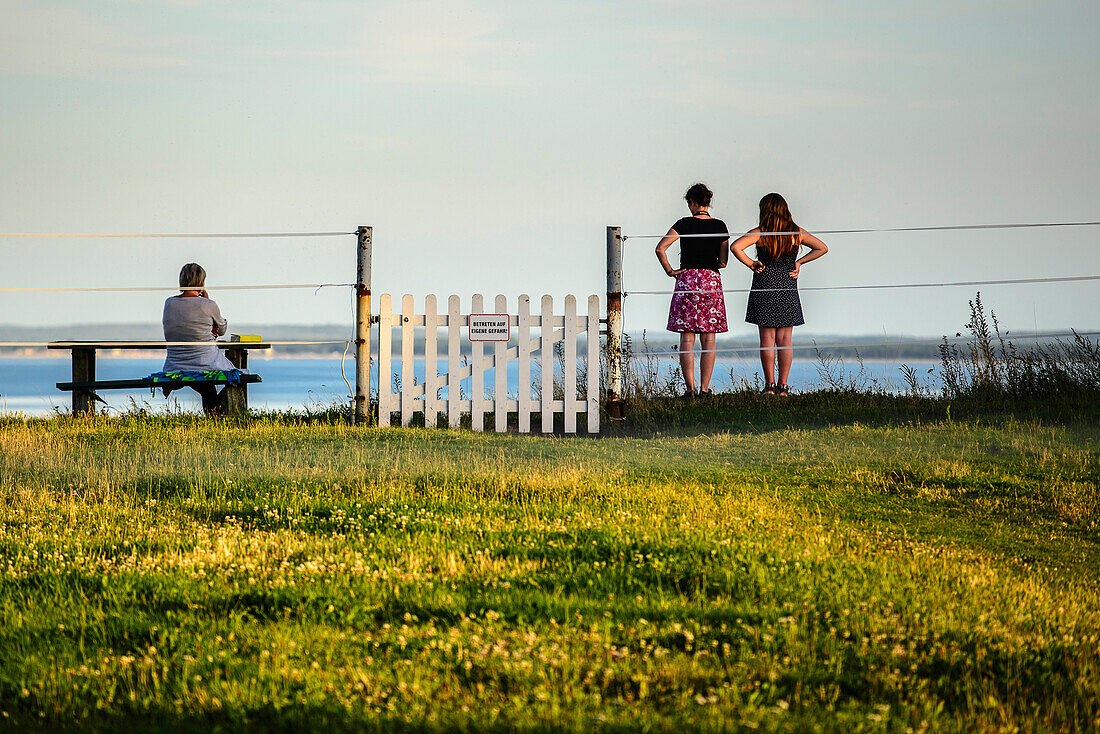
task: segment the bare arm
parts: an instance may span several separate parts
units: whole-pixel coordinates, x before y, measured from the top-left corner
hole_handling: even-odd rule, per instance
[[[753,230],[737,238],[730,246],[730,250],[737,259],[755,272],[763,269],[763,264],[749,257],[745,251],[748,247],[758,243],[759,239],[759,228],[754,228]]]
[[[729,240],[726,239],[721,243],[718,260],[718,265],[719,269],[727,267],[729,255]]]
[[[801,230],[800,240],[800,244],[808,247],[810,251],[797,260],[796,260],[794,269],[790,272],[791,277],[797,278],[802,264],[818,259],[828,252],[828,247],[820,239],[804,230]]]
[[[655,250],[657,258],[667,275],[674,277],[683,271],[673,269],[669,263],[666,251],[671,245],[679,239],[679,235],[675,230],[670,228],[666,236],[661,239],[657,245]]]

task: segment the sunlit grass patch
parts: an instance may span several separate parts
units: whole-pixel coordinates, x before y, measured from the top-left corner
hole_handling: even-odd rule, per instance
[[[344,424],[132,418],[8,423],[0,434],[0,728],[338,730],[719,730],[735,728],[906,731],[1093,730],[1100,726],[1100,547],[1098,430],[1093,424],[971,419],[687,431],[681,436],[646,433],[594,440],[442,431],[355,429]]]

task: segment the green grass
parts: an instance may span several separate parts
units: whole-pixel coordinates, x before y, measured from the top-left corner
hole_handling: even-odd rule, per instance
[[[881,397],[847,401],[809,395],[784,403],[744,395],[685,406],[670,401],[633,405],[632,420],[598,439],[372,429],[280,419],[210,422],[182,417],[4,422],[0,430],[0,728],[67,730],[547,730],[1096,731],[1100,726],[1100,434],[1095,410],[1032,406],[1013,418],[940,401]]]

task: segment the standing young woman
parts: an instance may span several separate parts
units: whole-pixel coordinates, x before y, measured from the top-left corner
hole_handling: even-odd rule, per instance
[[[696,333],[701,337],[699,395],[711,395],[710,382],[714,367],[716,334],[727,332],[727,318],[719,269],[726,267],[728,260],[726,223],[711,216],[708,211],[713,194],[703,183],[696,183],[687,190],[685,197],[691,216],[679,219],[657,245],[656,256],[666,273],[676,279],[667,326],[668,330],[680,333],[679,354],[681,368],[687,389],[684,398],[696,394],[693,351]],[[680,238],[680,268],[672,269],[665,250]],[[681,235],[693,235],[682,239]]]
[[[745,321],[759,327],[761,365],[764,373],[765,393],[784,395],[789,394],[788,379],[793,359],[792,346],[793,327],[805,324],[797,287],[797,280],[801,265],[821,257],[828,252],[828,247],[818,238],[802,229],[793,221],[787,202],[778,193],[768,193],[759,202],[759,226],[734,241],[731,246],[734,256],[754,272]],[[757,260],[750,259],[744,250],[755,243]],[[800,246],[809,247],[808,253],[796,259]],[[776,361],[778,361],[778,381],[774,382]],[[764,234],[760,233],[791,233],[787,234]]]

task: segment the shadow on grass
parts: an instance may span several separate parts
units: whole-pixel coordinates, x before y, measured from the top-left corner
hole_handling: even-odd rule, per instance
[[[895,645],[907,642],[900,633],[866,650],[854,640],[836,650],[826,636],[804,629],[818,641],[810,652],[804,648],[804,637],[757,642],[734,630],[712,639],[733,644],[731,653],[720,643],[715,656],[723,671],[680,675],[666,688],[650,688],[649,701],[630,710],[616,709],[619,703],[640,698],[636,681],[621,676],[597,685],[608,707],[636,720],[603,725],[593,720],[598,710],[560,712],[527,696],[531,693],[527,679],[508,670],[481,663],[447,670],[455,686],[468,694],[457,702],[489,698],[516,704],[526,720],[492,719],[482,709],[464,713],[440,705],[436,721],[374,710],[367,702],[351,700],[351,709],[321,701],[290,703],[297,692],[307,693],[304,683],[279,680],[281,704],[230,703],[223,709],[182,713],[161,703],[71,699],[41,701],[34,695],[20,696],[14,681],[3,684],[7,717],[0,728],[13,731],[90,732],[164,731],[175,732],[287,732],[310,731],[485,732],[602,731],[636,731],[645,728],[692,730],[693,711],[677,710],[677,700],[713,688],[716,679],[729,681],[742,689],[769,688],[767,699],[792,701],[790,714],[827,722],[839,708],[889,705],[901,712],[918,700],[939,702],[946,714],[965,717],[981,714],[992,697],[1010,718],[1024,721],[1035,714],[1035,702],[1045,701],[1043,719],[1055,730],[1089,731],[1100,711],[1096,697],[1083,696],[1076,683],[1094,663],[1087,648],[1072,648],[1055,641],[1039,647],[1007,648],[997,636],[974,632],[955,633],[919,641],[899,657]],[[775,676],[767,667],[743,666],[739,651],[744,644],[777,656],[795,654],[801,661]],[[673,634],[652,640],[669,649],[691,654],[691,638]],[[902,666],[909,670],[909,685],[897,686],[883,680],[881,670]],[[581,693],[589,683],[579,677],[560,681]],[[809,692],[836,693],[827,709]]]
[[[723,431],[758,433],[780,430],[820,428],[859,424],[873,427],[958,420],[980,419],[994,423],[1006,420],[1025,420],[1054,425],[1094,425],[1100,421],[1100,392],[1056,396],[1044,399],[1014,400],[998,397],[949,399],[934,397],[823,390],[787,396],[764,395],[752,392],[719,393],[709,397],[693,398],[658,398],[626,401],[624,420],[604,422],[606,436],[648,437],[655,434],[692,436]]]
[[[53,716],[42,718],[17,711],[0,729],[24,732],[93,732],[127,734],[134,732],[168,732],[182,734],[243,734],[251,732],[298,734],[305,732],[393,732],[399,734],[427,733],[456,734],[474,731],[491,734],[556,732],[597,730],[611,734],[632,734],[639,731],[640,722],[616,724],[594,721],[587,724],[581,715],[563,713],[556,716],[546,716],[547,720],[522,723],[501,718],[495,722],[487,720],[477,712],[459,715],[445,713],[441,716],[445,721],[409,720],[392,713],[378,713],[366,708],[350,711],[336,706],[306,705],[268,706],[244,710],[238,709],[189,714],[181,714],[167,708],[118,713],[96,712],[92,703],[80,718]],[[567,716],[575,721],[565,724],[557,716]],[[690,727],[690,719],[685,716],[684,726]]]

